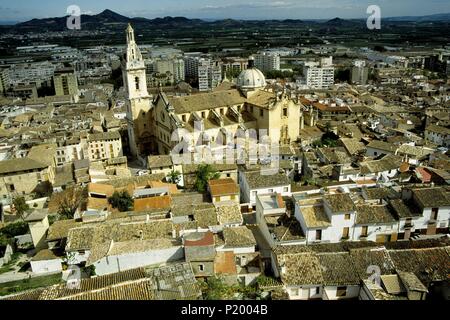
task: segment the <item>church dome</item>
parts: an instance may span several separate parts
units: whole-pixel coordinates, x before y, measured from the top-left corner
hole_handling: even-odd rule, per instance
[[[249,64],[248,69],[242,71],[238,77],[237,80],[237,86],[242,89],[247,89],[247,90],[251,89],[262,88],[266,86],[266,82],[264,74],[258,69],[253,65],[253,61],[252,58],[249,62]]]

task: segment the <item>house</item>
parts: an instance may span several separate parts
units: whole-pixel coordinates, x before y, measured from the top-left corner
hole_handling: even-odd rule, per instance
[[[295,217],[299,222],[305,236],[306,242],[307,244],[325,241],[325,242],[330,241],[331,236],[331,221],[325,211],[325,208],[322,199],[317,194],[309,196],[305,194],[294,194],[293,198],[295,205]]]
[[[5,204],[10,204],[12,200],[13,196],[20,195],[21,196],[28,195],[34,192],[38,187],[43,185],[47,179],[48,175],[46,173],[49,169],[48,164],[26,157],[24,158],[20,158],[0,161],[0,193],[1,201]]]
[[[450,214],[450,194],[446,189],[441,187],[442,188],[428,188],[412,189],[412,200],[418,208],[422,215],[422,218],[415,223],[415,229],[424,234],[430,235],[438,233],[448,233]]]
[[[230,227],[239,226],[243,224],[243,217],[241,211],[240,205],[234,201],[225,201],[214,204],[216,210],[217,218],[219,225],[225,227]]]
[[[245,285],[252,285],[260,274],[261,276],[262,268],[259,252],[256,251],[256,241],[252,232],[244,226],[240,226],[238,227],[230,227],[224,228],[222,232],[216,236],[216,249],[217,253],[215,261],[215,272],[220,274],[223,273],[227,276],[228,280],[237,281]]]
[[[33,243],[35,249],[39,250],[41,249],[45,249],[47,246],[45,242],[47,232],[49,228],[48,214],[48,210],[42,209],[40,210],[34,210],[25,217],[24,221],[28,223],[29,228]]]
[[[449,128],[440,126],[432,124],[426,127],[424,132],[426,140],[431,142],[439,146],[443,146],[447,147],[450,146],[450,130]]]
[[[238,182],[238,172],[236,163],[229,164],[225,163],[215,163],[211,164],[212,170],[218,172],[220,176],[217,178],[222,179],[230,178]],[[182,172],[184,184],[184,188],[193,189],[196,179],[196,175],[198,168],[201,164],[182,164]]]
[[[180,261],[184,258],[184,254],[181,242],[175,239],[165,238],[148,239],[144,240],[142,235],[142,239],[135,239],[123,241],[117,241],[111,240],[110,242],[98,243],[94,243],[90,250],[90,254],[86,262],[87,266],[93,265],[97,275],[104,275],[145,266]]]
[[[381,242],[382,243],[392,241],[397,241],[398,233],[398,222],[392,214],[387,205],[371,204],[361,204],[356,206],[357,213],[355,222],[353,239]]]
[[[402,163],[401,158],[394,155],[387,155],[381,159],[375,160],[367,161],[360,163],[360,177],[358,178],[363,178],[365,180],[381,180],[387,182],[393,179],[397,176],[400,166]]]
[[[112,131],[108,132],[103,132],[91,134],[88,135],[87,142],[88,157],[91,161],[113,159],[113,158],[122,157],[123,153],[121,138],[120,133],[116,131]]]
[[[273,193],[271,194],[267,194],[257,195],[256,212],[256,222],[262,235],[271,248],[273,248],[279,245],[285,245],[304,244],[306,243],[304,234],[298,221],[293,217],[288,216],[286,211],[286,206],[280,194]]]
[[[88,224],[79,226],[69,230],[65,250],[69,264],[80,264],[89,261],[89,265],[98,263],[104,272],[110,272],[123,266],[128,267],[134,263],[133,260],[135,256],[145,256],[147,251],[164,251],[163,259],[169,259],[172,255],[183,251],[181,245],[167,240],[174,240],[174,231],[172,222],[168,219],[157,219],[133,222],[109,221],[98,224]],[[162,258],[156,255],[151,257],[158,261]],[[114,259],[108,259],[108,253],[113,254]],[[161,241],[161,248],[158,244],[157,239],[166,239]],[[143,261],[137,258],[136,263],[140,263]],[[156,240],[152,241],[144,242],[144,240]],[[126,250],[129,245],[130,251]],[[117,244],[114,250],[114,243]],[[90,257],[91,253],[95,256]],[[110,247],[113,251],[109,251]],[[141,242],[142,244],[135,244]]]
[[[216,257],[214,234],[209,231],[205,232],[194,232],[183,235],[183,244],[184,248],[185,260],[191,264],[194,273],[196,277],[207,277],[215,275],[214,265],[215,255]]]
[[[79,289],[73,290],[67,290],[67,283],[60,283],[48,287],[35,289],[22,293],[7,296],[6,299],[12,300],[114,300],[112,301],[132,299],[133,300],[195,300],[201,298],[202,294],[200,286],[195,278],[191,267],[188,262],[170,264],[158,267],[137,268],[116,273],[90,278],[81,279],[79,285]]]
[[[398,271],[397,274],[389,275],[381,275],[379,283],[367,279],[363,281],[363,285],[361,289],[359,298],[362,300],[425,300],[428,290],[417,277],[414,273]]]
[[[396,154],[402,157],[404,162],[405,161],[413,165],[418,165],[427,159],[434,151],[433,149],[422,147],[412,146],[407,144],[403,144],[397,149]]]
[[[382,155],[395,154],[397,147],[394,145],[390,143],[377,140],[372,140],[366,147],[366,155],[372,157],[377,157]]]
[[[291,185],[289,180],[284,174],[277,171],[269,170],[261,170],[257,171],[240,171],[239,176],[239,182],[241,193],[241,202],[248,203],[256,209],[256,197],[258,194],[277,193],[281,194],[283,196],[290,196],[291,192]]]
[[[184,181],[182,173],[182,168],[181,164],[174,164],[173,160],[171,155],[152,155],[147,158],[147,167],[151,173],[149,174],[163,173],[166,178],[169,176],[172,171],[180,173],[180,180],[178,184],[181,186],[184,186]]]
[[[332,227],[328,235],[328,239],[332,242],[337,242],[339,241],[353,238],[353,227],[356,217],[356,208],[352,199],[348,193],[336,193],[323,196],[323,201],[325,212],[330,220]]]
[[[239,188],[235,181],[231,178],[222,179],[212,180],[208,181],[208,190],[210,194],[213,203],[218,203],[222,201],[233,201],[239,204]]]
[[[42,249],[31,259],[30,263],[33,274],[41,274],[58,273],[62,272],[62,263],[63,259],[55,254],[52,250],[46,249]]]

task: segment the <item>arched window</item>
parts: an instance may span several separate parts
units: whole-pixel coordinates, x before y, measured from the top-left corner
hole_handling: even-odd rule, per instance
[[[135,80],[136,90],[140,90],[140,88],[139,77],[135,77]]]

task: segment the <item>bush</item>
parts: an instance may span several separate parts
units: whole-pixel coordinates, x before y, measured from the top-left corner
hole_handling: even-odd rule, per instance
[[[28,231],[28,225],[25,221],[21,221],[10,224],[7,225],[1,229],[0,230],[0,234],[2,234],[8,238],[13,238],[16,236],[22,235],[27,233]]]
[[[121,212],[125,212],[130,210],[131,207],[132,209],[133,204],[133,200],[132,198],[127,191],[118,192],[116,191],[109,199],[108,197],[108,201],[112,206],[112,207],[117,209]]]

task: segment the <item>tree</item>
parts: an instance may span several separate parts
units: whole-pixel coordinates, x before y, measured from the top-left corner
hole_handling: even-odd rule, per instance
[[[13,205],[16,212],[20,217],[24,218],[24,214],[30,209],[29,205],[27,204],[25,199],[23,198],[25,197],[17,197],[13,199]]]
[[[181,173],[178,171],[172,170],[167,177],[167,181],[174,184],[178,184],[181,180]]]
[[[125,212],[130,210],[131,207],[132,209],[133,204],[133,200],[129,193],[126,191],[119,192],[115,191],[113,195],[109,198],[108,197],[108,201],[112,206],[112,207],[117,209],[121,212]]]
[[[86,190],[85,188],[78,187],[70,187],[63,191],[58,193],[53,194],[53,199],[56,203],[58,208],[58,213],[62,216],[68,219],[73,219],[74,216],[79,207],[83,204],[87,197]]]
[[[204,165],[200,165],[197,170],[196,175],[196,179],[194,185],[195,189],[199,192],[203,192],[206,190],[206,186],[209,180],[216,180],[220,178],[220,173],[215,170],[210,164],[206,164]]]

